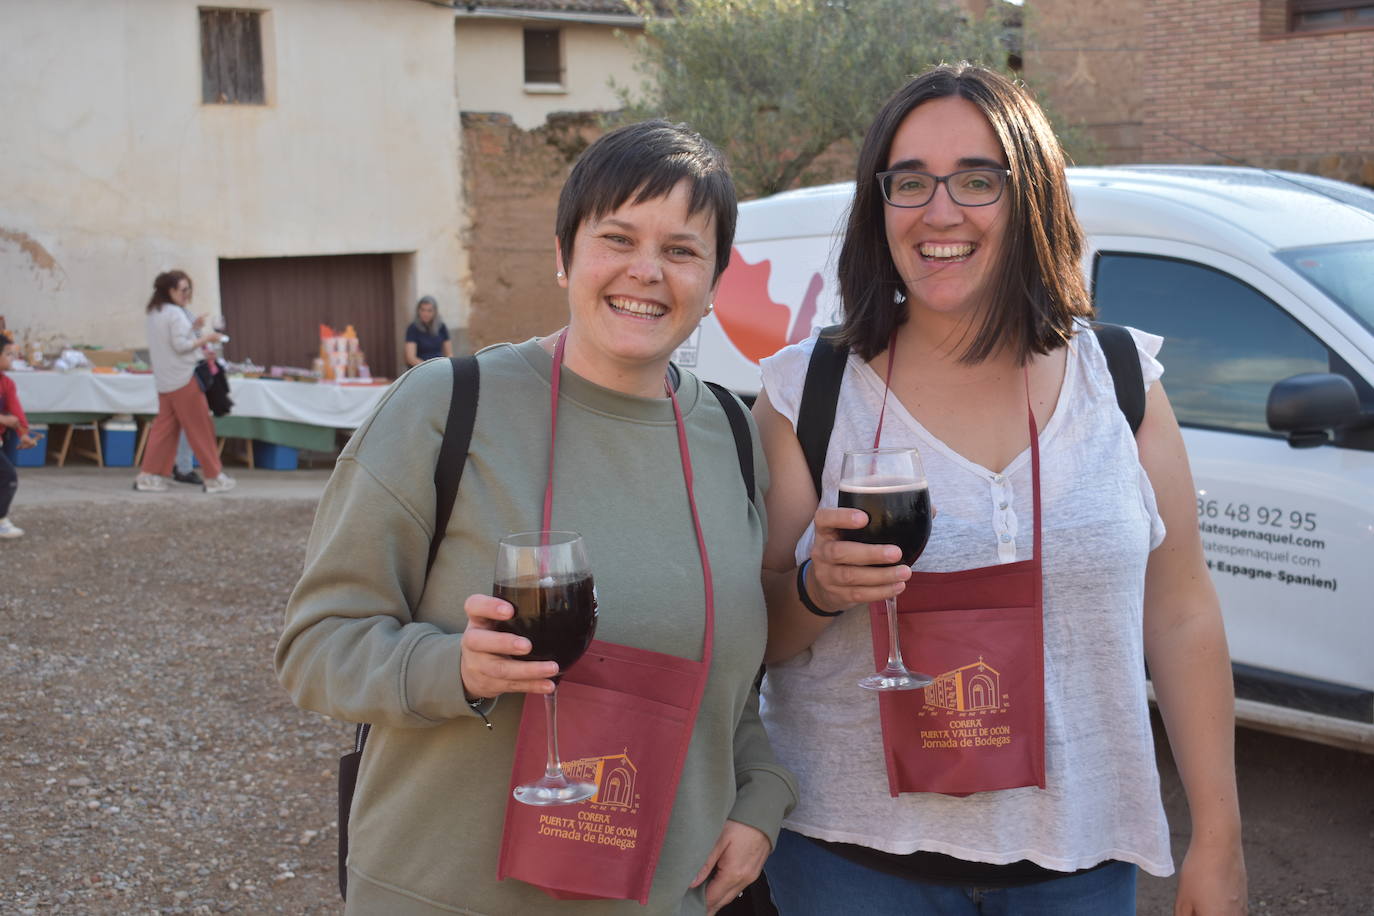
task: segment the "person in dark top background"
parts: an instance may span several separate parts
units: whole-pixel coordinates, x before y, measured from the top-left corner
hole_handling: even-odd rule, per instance
[[[415,366],[431,358],[452,356],[452,348],[449,331],[438,315],[436,299],[426,294],[417,302],[415,318],[406,330],[405,341],[405,361],[407,366]]]

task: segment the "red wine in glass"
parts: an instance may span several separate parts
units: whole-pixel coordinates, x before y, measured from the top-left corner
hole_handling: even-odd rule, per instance
[[[859,529],[842,529],[839,533],[843,539],[870,544],[896,545],[901,551],[900,565],[910,566],[919,558],[928,540],[931,529],[931,508],[928,488],[919,454],[911,448],[880,448],[845,452],[838,494],[838,507],[860,509],[868,515],[868,525]],[[859,687],[877,691],[922,689],[933,681],[928,675],[910,671],[902,659],[895,597],[885,600],[889,642],[888,662],[884,669],[859,681]]]
[[[510,603],[515,608],[515,615],[498,628],[528,639],[532,646],[530,653],[520,658],[530,661],[555,661],[561,672],[552,679],[557,684],[563,673],[581,657],[594,637],[597,620],[597,608],[591,574],[575,574],[539,577],[533,576],[495,584],[492,595]]]
[[[896,545],[902,552],[901,565],[912,566],[920,556],[928,540],[931,528],[931,517],[929,491],[926,484],[882,477],[842,482],[838,495],[840,508],[855,508],[865,512],[870,520],[865,528],[843,532],[843,538],[869,544]]]
[[[554,677],[555,691],[545,695],[547,754],[544,777],[516,787],[512,796],[521,803],[537,806],[575,804],[595,796],[598,787],[592,782],[568,779],[561,766],[557,732],[557,686],[562,674],[583,655],[593,638],[597,621],[597,606],[592,576],[581,536],[574,532],[536,531],[508,535],[499,542],[492,595],[512,603],[514,616],[497,628],[529,638],[532,650],[524,659],[537,661],[552,660],[559,664],[559,674]]]

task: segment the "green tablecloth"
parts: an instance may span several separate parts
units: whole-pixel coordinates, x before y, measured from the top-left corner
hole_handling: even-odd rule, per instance
[[[335,443],[335,432],[333,428],[316,426],[289,421],[247,417],[229,416],[215,418],[216,434],[221,437],[253,439],[303,450],[323,452],[333,452]]]
[[[87,424],[99,420],[105,419],[110,414],[77,412],[43,413],[25,412],[30,425],[45,424],[50,426],[54,424]]]
[[[335,445],[335,432],[334,428],[317,426],[289,421],[228,415],[214,420],[216,435],[220,437],[252,439],[308,451],[333,452]],[[27,413],[30,424],[84,424],[106,419],[110,414],[73,412]],[[153,417],[144,415],[139,418],[150,422]]]

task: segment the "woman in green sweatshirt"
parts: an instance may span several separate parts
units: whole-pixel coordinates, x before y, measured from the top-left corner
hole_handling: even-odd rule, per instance
[[[577,162],[559,200],[555,281],[568,292],[570,316],[564,333],[479,352],[480,390],[472,439],[451,518],[429,576],[424,567],[436,517],[434,471],[453,386],[448,361],[424,363],[400,378],[342,452],[315,519],[302,578],[290,600],[276,658],[278,675],[298,705],[338,718],[372,725],[351,810],[347,912],[398,914],[712,914],[756,877],[797,794],[793,777],[776,763],[759,721],[753,681],[763,655],[766,621],[759,575],[765,528],[766,468],[755,443],[756,492],[750,501],[724,406],[694,375],[669,366],[671,355],[707,313],[731,250],[736,214],[734,188],[719,150],[684,127],[659,121],[619,128],[592,144]],[[490,595],[497,542],[509,532],[540,528],[550,463],[552,406],[558,408],[551,527],[580,531],[586,542],[600,602],[597,640],[707,664],[698,713],[680,727],[686,753],[645,899],[559,900],[511,873],[502,850],[521,710],[552,689],[556,663],[521,660],[530,643],[496,628],[512,608]],[[594,803],[547,808],[547,835],[574,843],[586,874],[612,869],[629,840],[595,824],[614,820]],[[559,397],[551,399],[555,344],[564,339]],[[599,749],[635,774],[631,748]],[[708,623],[704,555],[708,555],[715,626]],[[564,756],[577,737],[564,730]]]

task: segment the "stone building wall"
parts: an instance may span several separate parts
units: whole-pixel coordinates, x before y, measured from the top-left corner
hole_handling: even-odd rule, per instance
[[[555,283],[554,226],[559,192],[578,153],[603,132],[596,113],[552,115],[544,125],[526,132],[505,114],[462,113],[464,198],[467,203],[468,290],[469,318],[461,348],[474,350],[496,342],[521,340],[560,328],[567,320],[567,294]],[[853,179],[854,150],[851,143],[842,140],[815,161],[802,178],[807,185]]]
[[[473,350],[497,342],[522,340],[560,328],[567,320],[567,296],[555,281],[554,226],[559,191],[577,154],[602,132],[593,115],[554,115],[542,126],[529,131],[521,130],[507,114],[462,113],[464,145],[463,178],[468,211],[467,244],[469,253],[470,311],[465,344]]]

